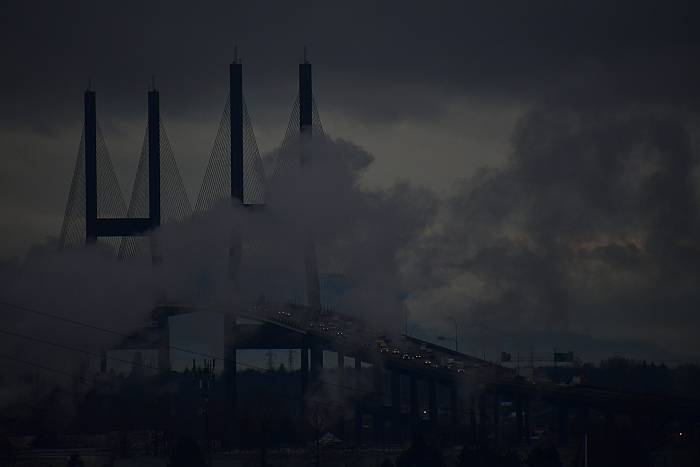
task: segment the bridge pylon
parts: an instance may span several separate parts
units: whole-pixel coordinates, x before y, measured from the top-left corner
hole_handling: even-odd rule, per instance
[[[103,237],[123,256],[132,252],[135,237],[147,236],[154,229],[160,226],[163,219],[181,219],[190,214],[190,205],[160,118],[159,93],[154,84],[148,91],[148,124],[130,203],[127,210],[97,117],[96,92],[90,88],[84,91],[84,111],[83,130],[60,237],[61,248],[83,244],[93,244]],[[152,242],[152,258],[156,263],[157,249]],[[161,177],[166,177],[165,183],[161,185]]]
[[[303,167],[307,161],[310,141],[313,136],[313,107],[312,64],[306,59],[306,50],[304,50],[303,62],[299,64],[299,121],[300,143],[300,166]],[[304,248],[304,264],[307,305],[315,310],[321,311],[321,299],[319,278],[316,248],[312,233],[309,231]]]

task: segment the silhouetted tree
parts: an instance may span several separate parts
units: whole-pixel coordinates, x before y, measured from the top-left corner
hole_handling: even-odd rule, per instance
[[[535,447],[528,455],[526,463],[529,467],[562,467],[562,463],[559,456],[557,449],[552,446],[545,447]]]
[[[15,447],[6,436],[0,435],[0,458],[4,459],[8,465],[14,465],[16,458],[16,451],[17,451]]]
[[[309,417],[309,422],[313,430],[313,434],[315,443],[315,463],[316,467],[320,467],[320,440],[323,435],[323,432],[327,429],[328,417],[327,411],[321,408],[317,402]]]
[[[72,453],[70,457],[67,462],[67,467],[84,467],[85,465],[82,459],[78,453]]]
[[[651,463],[650,449],[649,442],[646,442],[633,424],[627,424],[613,428],[600,429],[589,436],[588,449],[589,464],[604,467],[623,467],[627,466],[642,467],[649,467]]]
[[[408,449],[401,453],[396,462],[396,467],[440,467],[444,465],[442,457],[439,451],[426,443],[422,436],[418,435]]]
[[[205,467],[205,459],[198,444],[191,437],[181,437],[177,442],[176,446],[172,452],[168,463],[168,467]]]
[[[522,467],[522,462],[516,453],[509,451],[505,453],[497,453],[483,446],[476,447],[474,446],[465,446],[462,451],[458,460],[458,467]]]

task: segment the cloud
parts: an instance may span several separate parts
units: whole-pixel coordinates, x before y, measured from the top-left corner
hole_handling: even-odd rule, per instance
[[[254,208],[244,207],[225,199],[211,210],[178,223],[165,224],[152,234],[163,262],[152,266],[149,250],[122,262],[101,243],[58,252],[55,242],[36,247],[25,259],[0,265],[0,300],[125,334],[139,333],[150,324],[152,307],[162,303],[190,305],[202,309],[229,310],[242,303],[249,304],[264,296],[269,301],[288,302],[294,298],[305,302],[304,254],[309,238],[315,243],[320,273],[341,275],[346,290],[336,305],[339,309],[367,319],[378,328],[390,328],[397,333],[400,326],[400,296],[404,290],[398,259],[432,221],[436,201],[431,192],[401,182],[388,189],[368,191],[360,188],[360,177],[373,160],[371,155],[348,141],[316,137],[288,147],[276,157],[291,162],[268,181],[266,206]],[[0,305],[0,329],[83,349],[94,354],[119,344],[122,337]],[[82,373],[86,356],[15,337],[2,340],[1,351],[70,373]],[[240,245],[242,259],[239,267],[229,257]],[[298,167],[302,148],[306,155],[304,168]]]
[[[0,145],[4,166],[0,206],[14,228],[1,230],[2,257],[20,255],[31,244],[58,230],[81,124],[81,93],[90,78],[98,92],[98,110],[123,188],[130,184],[145,120],[145,89],[153,74],[161,91],[164,118],[190,194],[196,191],[226,95],[227,66],[237,42],[245,67],[246,101],[263,149],[276,146],[296,91],[296,66],[304,44],[309,46],[319,107],[345,138],[327,151],[357,161],[353,171],[321,165],[307,184],[289,185],[289,198],[280,197],[281,210],[244,224],[263,239],[283,226],[301,233],[314,212],[323,214],[317,241],[350,257],[349,271],[380,289],[410,289],[417,312],[430,319],[453,313],[488,326],[579,330],[584,334],[656,341],[665,348],[698,354],[689,334],[697,298],[691,289],[697,278],[697,164],[691,143],[697,136],[698,42],[696,2],[589,2],[578,4],[549,1],[533,5],[516,2],[425,6],[425,2],[280,5],[227,2],[204,9],[182,2],[110,5],[5,2],[0,39],[8,45],[4,63],[11,72],[0,75]],[[208,217],[159,233],[186,256],[190,238],[212,246],[182,271],[212,267],[211,277],[226,269],[215,249],[231,240],[196,226],[216,226],[230,213],[232,223],[243,215],[224,205],[220,218]],[[165,289],[180,290],[184,300],[199,296],[186,274],[162,279]],[[441,189],[462,177],[444,201],[414,182]],[[506,161],[506,137],[522,114],[512,140],[512,156]],[[345,245],[350,237],[363,240],[361,256]],[[375,162],[347,141],[364,146],[377,156]],[[289,252],[272,239],[282,260]],[[360,196],[354,185],[372,187]],[[374,255],[387,266],[375,267]]]
[[[415,299],[418,306],[460,315],[468,323],[508,332],[540,331],[589,333],[600,338],[636,341],[641,340],[678,354],[699,356],[700,350],[690,331],[700,324],[695,313],[700,297],[696,290],[700,248],[698,241],[698,162],[685,121],[626,109],[603,113],[560,107],[542,107],[525,115],[514,134],[512,158],[505,168],[485,171],[458,184],[440,216],[440,226],[422,245],[436,286]]]

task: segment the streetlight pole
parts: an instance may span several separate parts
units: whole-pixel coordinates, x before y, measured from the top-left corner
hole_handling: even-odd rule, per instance
[[[458,342],[459,342],[458,322],[457,321],[453,316],[448,316],[449,319],[453,321],[454,327],[454,333],[455,351],[458,352],[459,350]]]

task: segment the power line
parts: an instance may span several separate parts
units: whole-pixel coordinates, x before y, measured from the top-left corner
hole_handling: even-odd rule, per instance
[[[96,386],[97,382],[89,379],[79,374],[69,372],[42,364],[30,361],[8,354],[0,353],[0,358],[2,358],[39,369],[64,376],[73,380],[78,381],[84,384],[92,386]],[[267,392],[267,395],[275,398],[290,399],[296,401],[305,401],[311,403],[337,408],[345,408],[345,405],[301,397],[295,397],[295,396],[278,393]]]
[[[69,318],[0,300],[0,305],[57,320],[99,331],[123,337],[133,337],[123,333]],[[84,383],[93,385],[96,383],[82,376],[26,360],[7,354],[0,354],[0,358],[3,358],[65,376]],[[94,352],[87,350],[11,331],[0,329],[0,333],[44,344],[101,358],[102,356]],[[301,400],[326,406],[345,409],[346,405],[311,399],[304,397],[287,396],[277,393],[268,393],[269,396],[286,399]],[[318,383],[337,387],[357,392],[364,396],[373,392],[322,380],[318,378]],[[261,371],[265,373],[273,371],[262,367],[225,358],[220,358],[221,360]],[[134,361],[129,361],[112,356],[105,356],[109,359],[145,368],[158,370],[157,367]],[[183,352],[214,359],[219,357],[174,346],[168,346],[169,349],[178,350]],[[497,379],[481,376],[484,383],[497,381]],[[473,410],[462,409],[458,412],[467,415],[471,415]]]
[[[30,361],[8,354],[0,353],[0,357],[11,361],[42,370],[57,374],[87,385],[93,386],[97,386],[97,381],[91,380],[81,375],[61,370],[42,364]],[[346,405],[302,397],[297,397],[290,395],[286,395],[279,393],[273,393],[268,391],[266,395],[274,398],[283,399],[288,399],[296,401],[305,401],[309,403],[335,408],[346,409]],[[470,415],[479,412],[461,408],[458,412],[464,415]],[[22,402],[23,404],[31,406],[35,408],[40,408],[40,407]]]
[[[68,377],[74,380],[82,382],[86,384],[94,384],[94,383],[81,375],[79,375],[68,372],[44,365],[19,358],[12,355],[0,353],[0,358],[2,358],[43,370],[62,375],[63,376]]]
[[[102,355],[95,352],[47,340],[18,333],[11,331],[0,329],[0,333],[11,336],[43,344],[52,346],[66,350],[81,353],[98,358],[102,358]],[[158,370],[158,367],[135,361],[130,361],[113,356],[105,355],[104,357],[108,359],[124,363],[149,369]]]
[[[96,331],[107,333],[124,338],[132,338],[133,336],[110,329],[94,325],[62,316],[28,307],[14,304],[6,301],[0,300],[0,305],[15,309],[40,316],[57,320]],[[167,349],[174,350],[205,358],[216,359],[229,363],[261,371],[267,372],[269,369],[256,365],[242,362],[222,356],[217,356],[210,354],[186,349],[176,346],[168,345]],[[369,391],[324,380],[319,378],[317,382],[323,384],[357,392],[363,395],[369,394],[373,391]],[[48,341],[44,341],[47,345],[62,346],[68,350],[83,352],[83,350]],[[26,336],[21,336],[38,341],[41,339]],[[21,335],[15,333],[16,337]],[[9,332],[0,330],[0,332]],[[148,343],[155,345],[151,342]]]

